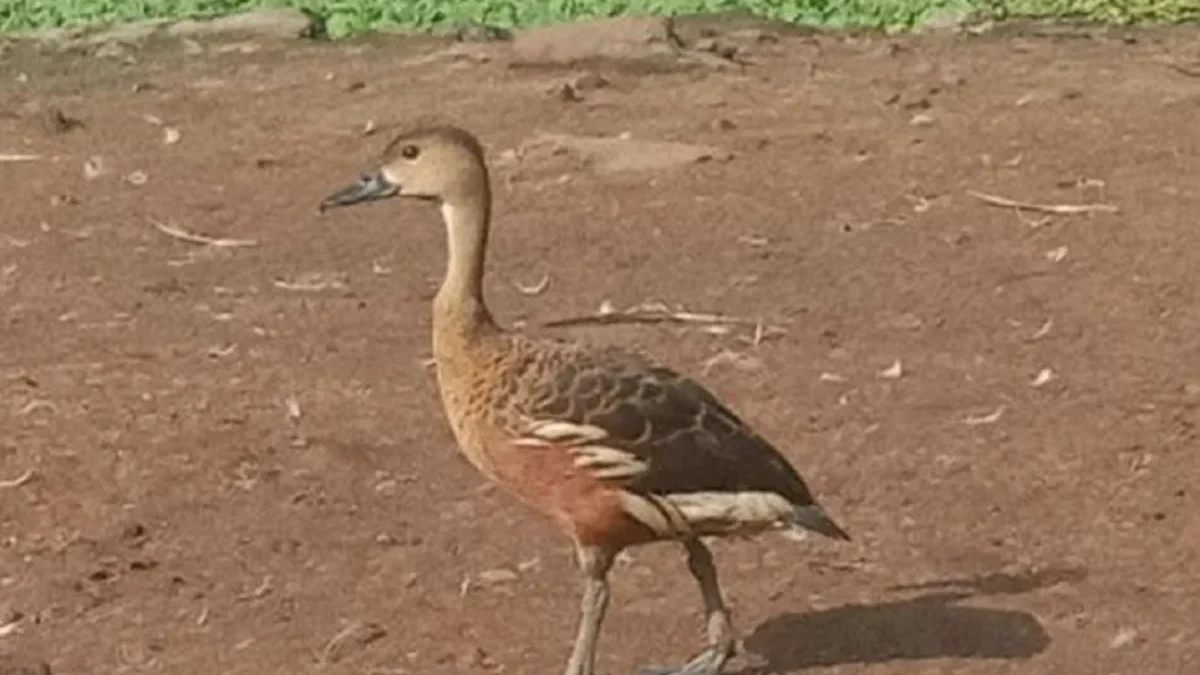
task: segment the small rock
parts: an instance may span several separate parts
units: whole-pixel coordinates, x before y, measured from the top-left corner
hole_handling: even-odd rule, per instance
[[[913,116],[910,120],[910,125],[918,127],[925,127],[930,126],[934,123],[934,119],[931,115],[924,113],[920,113]]]
[[[583,100],[582,92],[600,89],[608,86],[609,81],[601,75],[594,73],[584,73],[573,78],[567,82],[556,84],[548,90],[549,94],[564,101],[574,102]]]
[[[84,176],[86,180],[94,180],[107,172],[103,159],[99,156],[92,156],[84,164],[83,170]]]
[[[147,531],[144,525],[134,522],[126,525],[122,530],[121,537],[124,539],[137,542],[144,541],[147,536]]]
[[[1136,629],[1129,627],[1122,627],[1110,642],[1110,648],[1115,649],[1120,649],[1132,645],[1139,640],[1140,634]]]
[[[43,118],[43,125],[48,133],[65,133],[83,126],[82,122],[65,114],[61,109],[55,106],[50,106],[44,111]]]
[[[1057,379],[1057,375],[1050,368],[1042,368],[1037,374],[1031,383],[1032,387],[1039,388]]]
[[[565,64],[593,58],[635,59],[673,53],[678,45],[670,20],[664,17],[638,17],[626,16],[533,27],[520,31],[514,36],[512,48],[518,62],[533,64]]]
[[[583,100],[577,89],[570,83],[560,83],[550,88],[548,93],[554,97],[567,102],[577,102]]]
[[[262,9],[206,20],[185,20],[174,23],[166,27],[165,31],[168,35],[196,37],[211,36],[257,36],[284,39],[311,38],[317,36],[322,30],[321,22],[317,18],[297,9],[278,8],[280,9]]]

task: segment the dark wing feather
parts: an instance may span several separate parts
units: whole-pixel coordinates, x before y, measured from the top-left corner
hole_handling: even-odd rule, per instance
[[[534,383],[520,414],[530,418],[592,425],[604,429],[609,435],[603,443],[633,454],[650,465],[648,471],[625,486],[628,490],[653,494],[665,494],[710,491],[773,491],[799,507],[816,503],[804,480],[779,452],[700,384],[666,367],[635,354],[613,349],[585,350],[560,343],[542,343],[561,347],[549,358],[526,364],[540,371],[522,380]]]

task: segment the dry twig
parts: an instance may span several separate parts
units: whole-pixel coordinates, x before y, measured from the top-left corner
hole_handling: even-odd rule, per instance
[[[215,238],[200,234],[189,232],[173,224],[151,221],[154,227],[168,236],[190,243],[225,248],[248,247],[258,246],[258,240],[250,240],[226,238]]]
[[[28,483],[35,477],[35,471],[32,469],[28,469],[15,479],[0,481],[0,489],[7,488],[14,488],[19,487]]]
[[[514,282],[514,286],[524,295],[531,296],[539,295],[546,291],[550,283],[550,278],[549,274],[545,274],[540,281],[532,285],[527,286],[518,282]]]
[[[41,159],[41,155],[29,154],[7,153],[0,153],[0,162],[6,163],[13,162],[20,162],[35,161]]]
[[[318,661],[323,664],[330,664],[336,661],[341,645],[357,631],[361,624],[355,621],[350,623],[331,638],[326,644],[318,656]]]
[[[998,422],[1006,410],[1006,405],[1001,405],[992,412],[984,415],[975,415],[969,416],[963,419],[963,423],[969,426],[989,425]]]
[[[252,590],[237,596],[236,601],[247,601],[261,599],[271,592],[272,588],[272,576],[266,575],[259,586]]]
[[[1107,204],[1044,204],[1020,201],[971,190],[967,190],[968,194],[989,205],[1004,208],[1012,208],[1021,211],[1032,211],[1042,213],[1058,215],[1075,215],[1101,212],[1106,213],[1115,213],[1119,212],[1118,206]]]
[[[731,325],[750,326],[762,331],[771,331],[772,327],[764,326],[761,321],[712,313],[704,313],[679,310],[672,310],[662,303],[644,303],[622,310],[616,310],[606,303],[598,311],[593,313],[545,321],[543,325],[549,327],[558,327],[590,324],[607,325],[626,323],[638,323],[647,324],[670,323],[708,325]]]

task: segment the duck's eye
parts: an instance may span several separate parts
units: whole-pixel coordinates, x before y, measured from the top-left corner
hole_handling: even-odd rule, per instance
[[[402,146],[400,154],[404,158],[410,160],[416,159],[419,156],[420,152],[419,148],[415,145],[410,145]]]

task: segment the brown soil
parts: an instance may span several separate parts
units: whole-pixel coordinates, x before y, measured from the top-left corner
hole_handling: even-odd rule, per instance
[[[1200,247],[1200,87],[1196,31],[1182,31],[1113,37],[791,37],[750,42],[747,68],[511,68],[503,58],[458,57],[391,37],[340,44],[247,45],[195,55],[171,45],[86,58],[12,52],[0,64],[0,152],[40,154],[40,160],[0,162],[0,481],[0,670],[47,662],[56,674],[559,673],[574,633],[577,585],[570,548],[551,525],[489,488],[455,452],[427,366],[430,292],[442,269],[442,232],[429,206],[385,204],[317,217],[318,199],[365,167],[390,132],[363,136],[363,128],[445,117],[476,130],[495,157],[498,210],[488,292],[498,317],[534,328],[561,316],[652,301],[778,325],[755,347],[742,327],[723,334],[678,324],[552,329],[591,340],[634,343],[699,376],[788,453],[855,541],[846,545],[769,537],[715,547],[744,641],[778,672],[1098,675],[1200,673],[1200,411]],[[698,596],[674,547],[641,548],[620,566],[600,660],[605,674],[686,657],[703,642]],[[719,155],[610,171],[572,151],[507,153],[540,133],[617,136],[713,146]],[[970,191],[1047,204],[1114,204],[1119,213],[1047,214],[990,206]],[[151,223],[259,244],[219,248],[180,241]],[[544,293],[521,292],[546,276]]]

